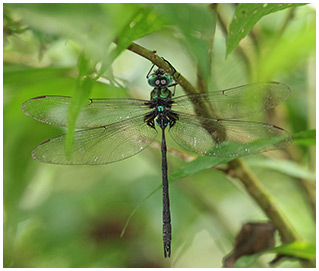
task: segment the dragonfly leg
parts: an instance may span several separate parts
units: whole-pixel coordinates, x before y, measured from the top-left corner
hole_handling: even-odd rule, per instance
[[[146,76],[147,80],[149,77],[149,76],[153,69],[155,65],[156,64],[153,64],[150,69]]]
[[[172,64],[163,57],[162,58],[167,64],[168,62],[168,64],[172,71],[171,75],[174,76],[175,72],[176,74],[176,70],[172,65]]]
[[[172,96],[175,96],[176,86],[177,84],[178,86],[178,83],[174,83],[168,86],[169,87],[174,87],[174,92],[173,90]]]
[[[164,58],[162,57],[163,60],[168,63],[168,64],[172,71],[171,76],[173,76],[174,80],[178,79],[180,75],[180,73],[177,74],[176,79],[174,78],[175,73],[177,72],[175,68],[173,67],[171,63]],[[178,85],[177,81],[176,83],[174,83],[168,86],[169,87],[173,87],[174,85],[174,90],[172,96],[176,95],[175,94],[176,89],[176,85]]]

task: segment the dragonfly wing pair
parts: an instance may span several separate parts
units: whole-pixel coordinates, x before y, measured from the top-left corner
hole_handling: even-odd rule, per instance
[[[205,118],[195,117],[193,115],[179,114],[179,119],[173,127],[169,131],[171,136],[177,144],[189,151],[202,155],[220,157],[236,157],[268,151],[288,146],[293,141],[290,133],[276,126],[270,124],[244,121],[234,120],[218,120]]]
[[[221,157],[236,157],[285,147],[291,143],[292,139],[291,135],[283,129],[269,124],[235,120],[230,120],[248,116],[261,111],[266,111],[276,106],[285,100],[290,95],[290,90],[285,84],[273,82],[246,85],[226,90],[200,94],[185,95],[173,99],[172,110],[180,117],[169,130],[171,137],[182,147],[197,154]],[[115,162],[132,156],[143,150],[155,139],[157,132],[144,122],[144,116],[152,110],[146,104],[147,100],[124,98],[126,99],[89,99],[80,111],[75,128],[86,129],[75,132],[73,150],[69,160],[65,154],[65,134],[44,142],[33,151],[33,157],[43,162],[58,164],[105,164]],[[60,96],[43,96],[29,100],[23,104],[22,109],[25,114],[41,122],[57,126],[66,127],[68,112],[71,105],[71,98]]]
[[[205,93],[203,94],[193,94],[180,96],[174,99],[173,110],[184,113],[196,115],[202,115],[201,109],[206,106],[210,113],[208,117],[216,119],[236,119],[246,117],[262,111],[267,111],[275,107],[287,99],[290,94],[290,89],[287,85],[277,82],[269,82],[265,83],[255,83],[236,87],[224,90]]]
[[[145,149],[155,138],[158,132],[144,123],[143,116],[142,116],[96,128],[92,128],[78,131],[74,133],[74,144],[73,142],[71,157],[68,159],[65,152],[65,135],[61,135],[44,142],[34,149],[32,153],[33,158],[47,163],[60,164],[89,165],[107,164],[125,159],[138,153]]]
[[[125,159],[134,155],[145,149],[156,137],[157,131],[148,126],[144,122],[144,114],[150,111],[148,107],[143,104],[148,101],[133,99],[90,99],[83,107],[80,112],[76,124],[76,128],[86,129],[74,132],[74,142],[71,157],[66,157],[65,148],[65,135],[58,136],[44,142],[34,149],[32,153],[33,158],[45,163],[61,164],[94,165],[111,163]],[[43,96],[29,100],[23,104],[22,109],[25,114],[41,122],[57,126],[66,127],[68,111],[71,104],[71,98],[60,96]]]
[[[145,105],[146,100],[125,98],[121,99],[88,99],[82,107],[77,118],[76,124],[76,128],[83,129],[99,127],[145,114],[149,111],[149,107]],[[66,127],[67,125],[67,120],[68,112],[71,106],[72,98],[63,96],[40,96],[26,101],[22,106],[22,111],[28,116],[38,121],[55,126]]]
[[[259,112],[270,110],[287,99],[291,92],[288,86],[284,84],[276,82],[270,82],[266,83],[256,83],[219,91],[202,94],[197,94],[185,95],[175,98],[172,108],[179,115],[179,119],[176,123],[170,130],[170,134],[177,144],[190,151],[199,154],[220,157],[234,157],[257,153],[287,147],[292,141],[292,136],[286,131],[276,126],[264,123],[259,123],[246,121],[232,120],[249,116]]]

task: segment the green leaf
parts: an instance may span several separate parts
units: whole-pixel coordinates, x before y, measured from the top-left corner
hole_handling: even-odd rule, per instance
[[[307,131],[302,131],[294,134],[294,142],[299,144],[307,146],[316,145],[316,130],[305,130]]]
[[[243,3],[238,5],[233,18],[230,24],[227,39],[226,43],[227,49],[226,57],[237,47],[239,43],[251,30],[256,23],[264,16],[284,9],[299,6],[306,4],[276,3]]]
[[[266,252],[281,254],[309,260],[311,259],[315,259],[316,257],[316,246],[314,243],[298,241],[295,241],[295,242],[284,244],[278,247],[269,250]]]
[[[95,65],[90,62],[84,54],[81,54],[78,61],[78,69],[79,71],[75,91],[71,103],[68,113],[68,130],[66,136],[66,141],[65,146],[66,156],[71,160],[71,154],[73,143],[73,138],[75,130],[77,118],[81,109],[87,101],[91,92],[94,83],[96,79],[92,78],[92,74],[94,70]]]
[[[239,258],[236,262],[234,267],[236,268],[240,268],[249,267],[257,261],[259,257],[265,254],[273,253],[285,255],[304,259],[308,260],[315,259],[316,257],[316,248],[315,244],[309,242],[295,241],[295,242],[284,244],[275,248],[270,249],[266,251],[251,255],[246,255]]]
[[[315,174],[308,169],[294,162],[286,160],[270,159],[262,157],[258,157],[258,159],[254,158],[247,159],[247,164],[250,166],[257,166],[262,168],[266,168],[274,170],[276,170],[289,176],[291,176],[297,178],[303,178],[315,181],[317,179],[316,178]]]
[[[244,153],[240,150],[247,149],[247,154],[253,154],[268,150],[271,150],[275,148],[279,148],[283,143],[283,147],[291,142],[291,136],[287,133],[286,137],[271,137],[261,140],[257,140],[253,142],[249,143],[249,147],[242,143],[226,142],[221,143],[218,147],[223,149],[223,153],[228,155],[228,158],[220,158],[208,156],[202,156],[191,162],[187,163],[183,165],[169,176],[169,181],[172,182],[178,179],[184,178],[192,175],[201,171],[218,165],[224,163],[226,163],[234,159],[240,157],[235,155],[231,158],[230,156],[238,151],[240,153]]]
[[[234,159],[235,158],[221,158],[202,156],[193,161],[184,164],[178,169],[173,172],[169,177],[169,182],[171,183],[179,179],[185,178],[186,177],[191,176],[201,171],[211,168],[220,164],[223,164],[228,162]]]

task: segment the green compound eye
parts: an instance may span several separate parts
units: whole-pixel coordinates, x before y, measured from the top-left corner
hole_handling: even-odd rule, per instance
[[[153,87],[159,86],[160,81],[158,76],[156,75],[152,75],[154,76],[151,76],[148,80],[149,85]]]
[[[171,75],[165,75],[160,78],[160,83],[162,87],[166,87],[170,85],[171,83],[172,85],[173,79]]]
[[[166,86],[168,86],[172,84],[174,79],[173,80],[173,76],[169,75],[166,75],[165,77],[167,82]]]

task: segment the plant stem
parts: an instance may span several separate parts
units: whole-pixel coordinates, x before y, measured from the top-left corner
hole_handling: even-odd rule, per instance
[[[280,37],[282,36],[286,29],[289,23],[291,22],[295,15],[296,8],[294,7],[289,9],[288,10],[288,14],[287,14],[284,22],[280,29],[277,33],[277,36]]]
[[[305,197],[308,202],[309,206],[310,205],[313,215],[314,221],[316,218],[316,183],[312,181],[310,181],[306,179],[300,178],[298,184],[299,182],[300,188],[304,190],[305,194]]]
[[[257,203],[261,209],[262,209],[279,231],[281,238],[284,243],[288,242],[292,242],[301,239],[287,220],[284,215],[279,209],[270,194],[268,194],[262,186],[257,177],[253,173],[247,166],[242,159],[236,159],[229,162],[230,168],[235,171],[235,177],[237,177],[245,187],[246,190],[249,194]]]

